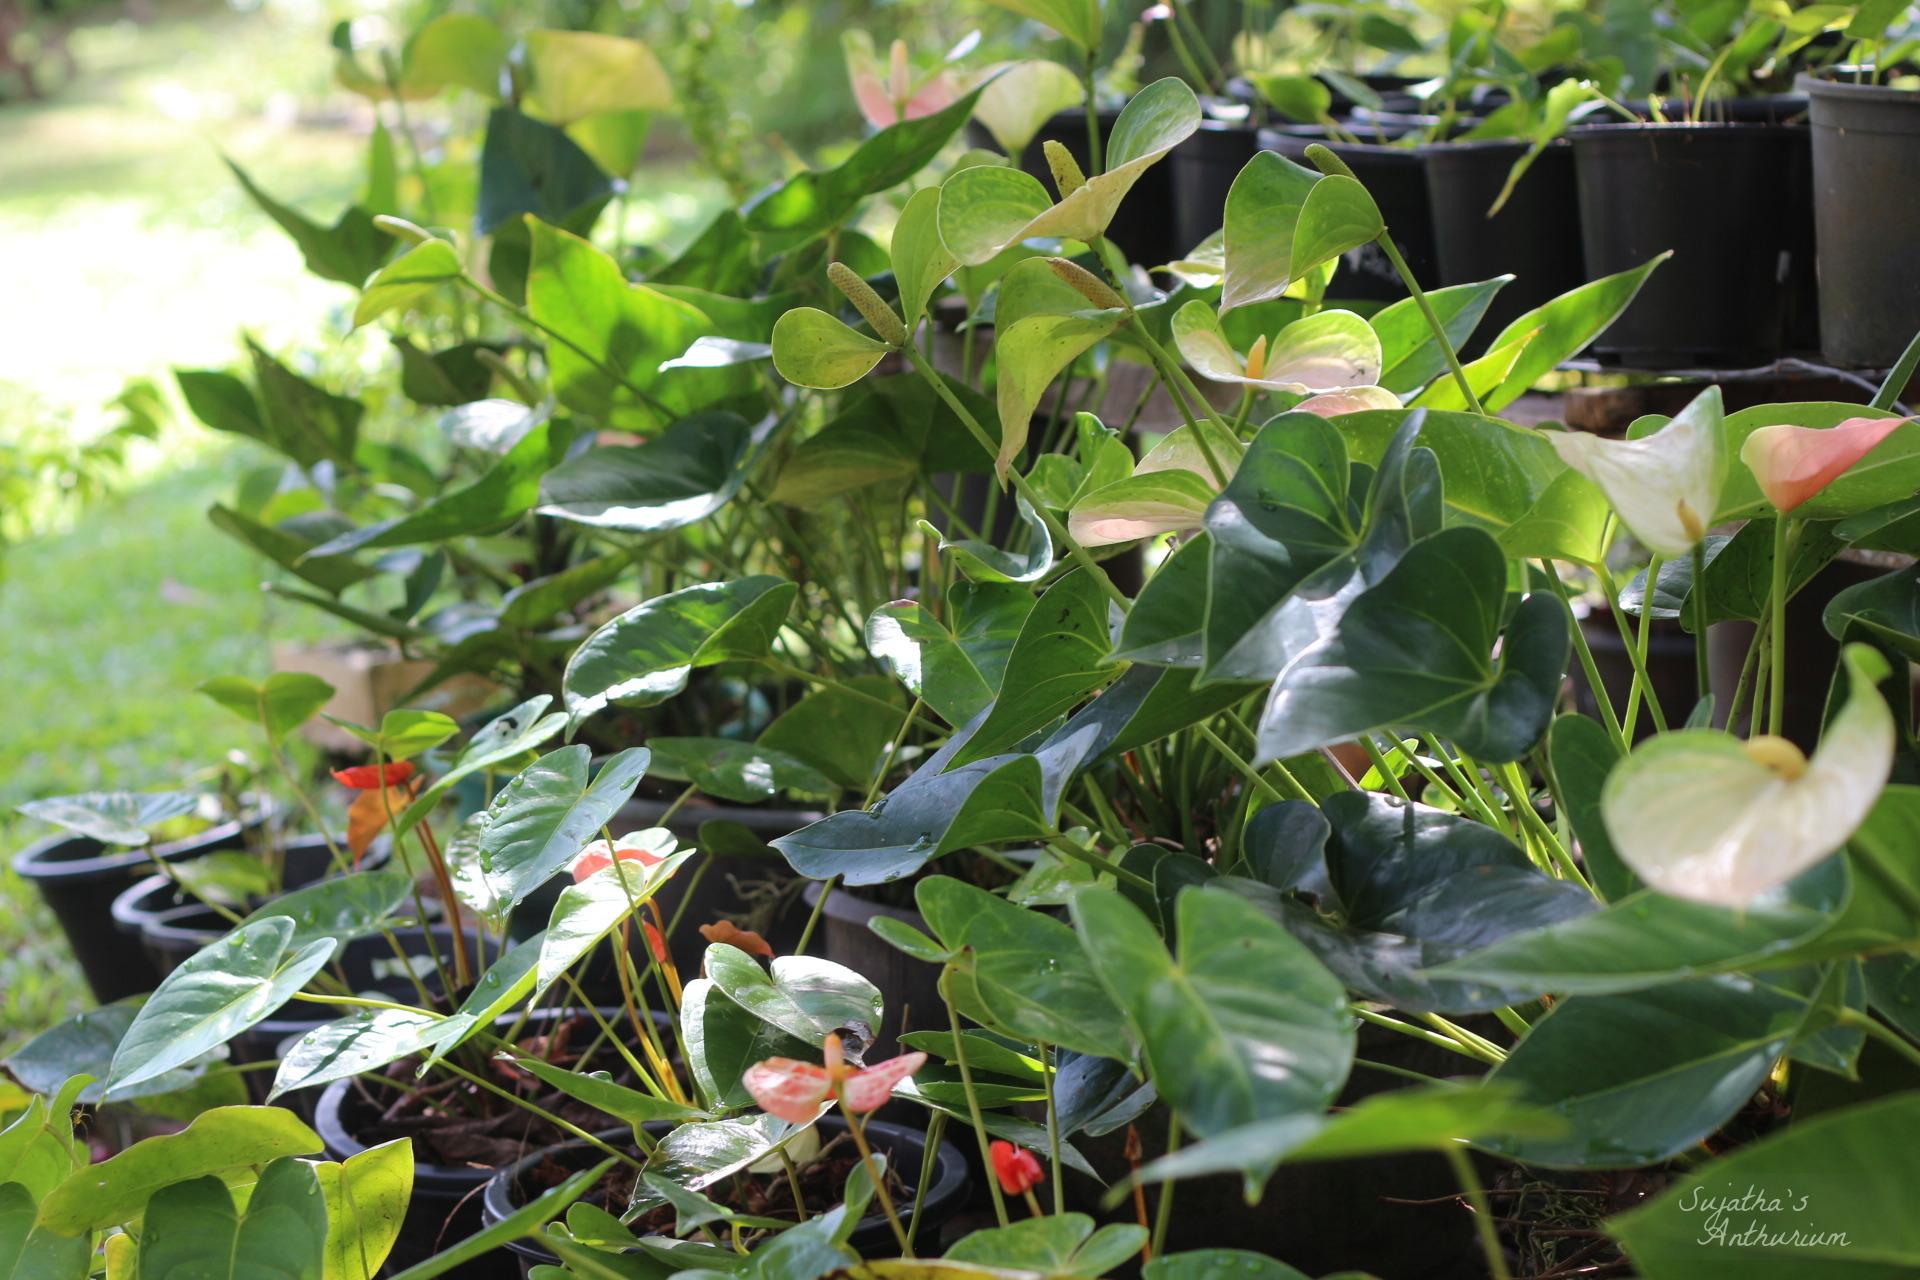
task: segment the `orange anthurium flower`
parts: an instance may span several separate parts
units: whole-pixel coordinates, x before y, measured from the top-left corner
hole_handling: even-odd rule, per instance
[[[1012,1195],[1023,1195],[1044,1180],[1044,1171],[1039,1161],[1032,1152],[1003,1140],[994,1140],[990,1145],[990,1155],[994,1173],[1005,1193]]]
[[[766,940],[756,932],[740,928],[732,922],[722,919],[699,927],[699,932],[708,942],[732,945],[750,954],[769,959],[774,957],[774,950]]]
[[[899,1083],[916,1073],[928,1058],[924,1052],[909,1053],[864,1069],[846,1065],[838,1035],[829,1033],[824,1042],[824,1067],[787,1058],[770,1058],[754,1065],[743,1074],[742,1081],[758,1105],[769,1114],[796,1124],[811,1123],[822,1104],[836,1097],[848,1111],[857,1114],[869,1113],[885,1103]]]
[[[399,761],[381,765],[362,765],[331,771],[335,781],[350,789],[362,791],[375,791],[383,785],[393,786],[406,781],[414,774],[415,766],[409,761]]]
[[[1821,429],[1782,424],[1759,428],[1747,436],[1740,457],[1753,472],[1765,497],[1782,513],[1791,512],[1839,478],[1897,428],[1912,418],[1850,418],[1831,428]]]
[[[659,849],[650,847],[627,836],[620,839],[615,847],[605,840],[597,840],[584,847],[572,866],[571,871],[575,883],[582,882],[595,873],[613,864],[614,860],[638,862],[645,869],[663,861],[666,855]]]

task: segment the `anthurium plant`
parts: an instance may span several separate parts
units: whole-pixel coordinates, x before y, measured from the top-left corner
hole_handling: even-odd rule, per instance
[[[1299,1166],[1366,1159],[1439,1161],[1453,1182],[1473,1267],[1499,1277],[1628,1264],[1650,1278],[1920,1267],[1920,1240],[1898,1198],[1915,1174],[1920,1024],[1911,1013],[1920,927],[1910,660],[1920,656],[1920,580],[1908,566],[1839,593],[1821,618],[1839,659],[1819,661],[1785,619],[1796,591],[1843,553],[1915,553],[1920,427],[1893,411],[1920,344],[1869,405],[1782,403],[1726,413],[1718,389],[1608,441],[1500,416],[1617,318],[1662,259],[1552,298],[1460,356],[1504,278],[1428,291],[1408,266],[1371,192],[1328,150],[1254,156],[1231,186],[1217,235],[1170,271],[1127,261],[1106,233],[1142,179],[1199,128],[1197,95],[1174,77],[1142,85],[1084,165],[1056,143],[1048,183],[953,140],[986,101],[999,128],[1059,107],[1047,93],[988,98],[1003,80],[851,46],[870,136],[712,218],[677,255],[627,255],[592,238],[612,190],[603,117],[673,109],[645,46],[438,19],[374,73],[348,48],[342,70],[397,107],[470,92],[489,102],[473,226],[448,227],[424,163],[397,197],[324,226],[283,209],[275,217],[357,294],[352,319],[422,353],[473,348],[433,464],[407,460],[428,411],[407,408],[363,435],[358,404],[262,355],[246,380],[201,380],[196,413],[278,450],[288,473],[239,530],[318,604],[438,660],[436,676],[481,669],[516,695],[469,725],[412,705],[353,732],[369,758],[297,793],[318,830],[344,804],[349,834],[332,878],[259,904],[140,1001],[54,1028],[10,1062],[32,1122],[0,1133],[0,1252],[161,1272],[183,1234],[228,1240],[231,1259],[285,1219],[331,1250],[329,1178],[302,1129],[97,1196],[64,1125],[73,1106],[157,1099],[210,1123],[196,1092],[250,1031],[291,1006],[324,1017],[268,1058],[275,1102],[321,1087],[432,1137],[510,1120],[586,1167],[441,1257],[465,1263],[511,1235],[545,1251],[539,1276],[963,1277],[1295,1275],[1293,1257],[1364,1267],[1392,1226],[1309,1248],[1313,1224],[1283,1214]],[[707,919],[696,969],[667,945],[698,876],[745,845],[818,886],[788,935]],[[806,800],[824,812],[761,845],[713,823],[694,839],[620,818],[649,775],[694,798]],[[850,897],[935,998],[915,1006],[828,952],[826,919]],[[288,681],[207,687],[278,743],[325,704],[322,690]],[[1691,713],[1670,724],[1647,667],[1655,621],[1691,632],[1701,657]],[[1375,308],[1327,296],[1334,261],[1365,248],[1393,263],[1407,296]],[[1028,0],[1006,6],[1075,47],[1089,107],[1100,6]],[[1569,604],[1576,586],[1605,597],[1634,678],[1612,695]],[[1126,372],[1178,420],[1152,441],[1084,409]],[[937,1171],[970,1160],[987,1226],[967,1234],[935,1220]],[[1257,1254],[1181,1225],[1217,1202],[1220,1177],[1244,1190]],[[1704,641],[1722,623],[1753,624],[1737,680],[1715,680]],[[340,960],[368,938],[399,954],[376,983],[355,982]],[[1794,685],[1827,700],[1817,736],[1785,736]],[[922,1136],[916,1164],[884,1141],[883,1108]],[[158,812],[126,800],[95,816],[143,828]],[[384,869],[356,861],[375,837],[391,845]]]

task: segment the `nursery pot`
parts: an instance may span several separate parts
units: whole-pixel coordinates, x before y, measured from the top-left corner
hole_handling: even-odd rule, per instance
[[[1920,327],[1920,115],[1920,92],[1804,76],[1801,83],[1811,97],[1813,186],[1818,252],[1818,283],[1821,347],[1834,364],[1886,368],[1894,364]]]
[[[1279,1165],[1258,1204],[1247,1204],[1239,1174],[1183,1179],[1174,1184],[1166,1253],[1215,1248],[1246,1249],[1276,1257],[1308,1276],[1355,1272],[1401,1280],[1484,1280],[1487,1274],[1471,1218],[1455,1201],[1460,1186],[1443,1156],[1421,1153]],[[1358,1028],[1358,1058],[1442,1078],[1457,1077],[1476,1070],[1468,1059],[1372,1024]],[[1128,1176],[1124,1127],[1098,1138],[1076,1138],[1074,1143],[1110,1187]],[[1404,1087],[1404,1081],[1388,1073],[1357,1065],[1336,1104],[1349,1107],[1370,1095]],[[1068,1209],[1100,1215],[1107,1188],[1070,1169],[1065,1174]],[[1169,1114],[1161,1101],[1135,1121],[1148,1161],[1162,1154]],[[1490,1017],[1459,1020],[1485,1035],[1509,1038]],[[1108,1213],[1105,1220],[1129,1220],[1126,1207]]]
[[[1438,283],[1443,286],[1474,283],[1508,273],[1514,277],[1493,298],[1470,347],[1482,351],[1513,319],[1584,283],[1578,195],[1572,147],[1563,141],[1547,147],[1522,177],[1497,215],[1487,216],[1515,164],[1526,152],[1527,144],[1508,140],[1433,143],[1424,149],[1425,171],[1432,212]]]
[[[394,1274],[483,1230],[482,1189],[497,1168],[475,1164],[444,1165],[415,1160],[413,1192],[384,1273]],[[313,1127],[324,1142],[328,1158],[342,1161],[375,1145],[362,1137],[375,1114],[348,1078],[332,1082],[324,1089],[314,1107]],[[498,1248],[462,1265],[457,1274],[464,1280],[519,1280],[522,1273],[512,1255]],[[530,1016],[529,1027],[575,1012],[571,1010],[539,1010]],[[518,1019],[510,1014],[495,1025],[510,1025]],[[621,1014],[611,1009],[601,1011],[610,1019]]]
[[[1787,351],[1811,348],[1817,343],[1810,131],[1802,127],[1759,123],[1722,124],[1599,124],[1573,130],[1585,272],[1591,279],[1635,268],[1667,249],[1674,255],[1655,269],[1634,301],[1593,344],[1595,352],[1632,367],[1654,368],[1743,366],[1769,362]]]
[[[136,937],[116,929],[111,911],[115,898],[139,879],[155,858],[176,862],[219,850],[242,847],[247,832],[265,819],[256,815],[244,821],[227,822],[192,837],[144,849],[111,848],[90,838],[69,835],[52,837],[23,849],[13,860],[14,872],[34,885],[61,927],[96,1000],[102,1004],[152,990],[161,976]]]
[[[1174,260],[1190,246],[1178,242],[1173,204],[1173,179],[1170,167],[1163,163],[1148,167],[1122,202],[1106,234],[1130,261],[1152,267]],[[1044,152],[1044,142],[1053,141],[1063,144],[1084,172],[1090,173],[1085,109],[1076,107],[1049,117],[1017,160],[1022,169],[1040,181],[1049,197],[1059,198]],[[966,136],[970,146],[986,149],[998,149],[990,133],[976,121],[968,121]],[[1119,110],[1098,111],[1103,158],[1120,114]]]
[[[1348,165],[1372,195],[1395,242],[1417,282],[1429,289],[1439,280],[1431,203],[1421,149],[1375,143],[1356,144],[1330,140],[1320,126],[1287,125],[1260,130],[1259,145],[1311,169],[1305,153],[1309,145],[1322,144]],[[1409,293],[1379,244],[1371,242],[1343,255],[1327,292],[1328,300],[1397,301]]]
[[[897,1038],[910,1031],[948,1028],[944,1002],[938,988],[939,968],[908,956],[873,933],[868,923],[879,916],[900,920],[926,932],[929,926],[917,910],[883,904],[862,895],[861,890],[837,884],[821,909],[816,944],[818,954],[869,979],[882,994],[885,1021],[865,1055],[868,1061],[882,1061],[904,1051]],[[823,886],[816,882],[807,884],[802,898],[810,911],[819,901]]]
[[[535,1152],[516,1163],[502,1168],[487,1182],[483,1196],[483,1227],[503,1220],[558,1178],[528,1180],[539,1169],[560,1177],[591,1167],[605,1157],[601,1151],[578,1139]],[[941,1246],[941,1230],[965,1205],[968,1186],[967,1166],[958,1149],[944,1141],[937,1151],[915,1234],[916,1246],[931,1253]],[[872,1148],[907,1185],[906,1194],[896,1196],[895,1207],[904,1226],[913,1210],[914,1195],[926,1148],[926,1135],[921,1129],[868,1118],[863,1129]],[[865,1259],[897,1257],[899,1247],[886,1218],[876,1206],[854,1228],[848,1244]],[[518,1259],[522,1277],[539,1265],[557,1265],[558,1259],[531,1236],[511,1242],[505,1248]],[[847,1132],[845,1119],[835,1110],[816,1122],[824,1143]],[[631,1148],[631,1130],[616,1127],[595,1135],[611,1145]],[[662,1138],[674,1128],[669,1122],[655,1122],[644,1126],[651,1135]],[[617,1217],[623,1205],[609,1208]],[[827,1206],[809,1205],[816,1213]]]
[[[1198,131],[1169,155],[1175,214],[1175,241],[1179,254],[1184,254],[1222,227],[1226,195],[1239,172],[1260,148],[1259,129],[1242,121],[1210,118],[1203,120]]]

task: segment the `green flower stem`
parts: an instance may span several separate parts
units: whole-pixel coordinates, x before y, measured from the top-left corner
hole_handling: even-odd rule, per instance
[[[1045,1106],[1052,1180],[1053,1213],[1057,1215],[1065,1213],[1060,1136],[1058,1129],[1055,1086],[1058,1052],[1043,1044],[1036,1044],[1041,1063],[1045,1098]]]
[[[1772,544],[1771,582],[1769,597],[1771,625],[1768,685],[1768,733],[1778,736],[1782,732],[1784,713],[1784,687],[1786,642],[1787,558],[1791,522],[1783,512],[1775,519]]]
[[[1387,789],[1400,800],[1407,801],[1411,799],[1370,734],[1363,734],[1357,740],[1367,755],[1375,771],[1379,773]]]
[[[1493,1280],[1513,1280],[1498,1238],[1490,1204],[1475,1172],[1469,1157],[1459,1143],[1448,1141],[1442,1149],[1472,1209],[1477,1233]]]
[[[1417,753],[1396,736],[1394,740],[1396,752],[1425,780],[1429,787],[1438,789],[1458,810],[1465,811],[1471,807],[1458,793],[1427,764],[1418,757]]]
[[[1060,835],[1046,838],[1046,844],[1065,856],[1090,866],[1101,872],[1111,875],[1117,880],[1149,893],[1153,892],[1152,882],[1132,871],[1091,850],[1084,848]]]
[[[890,742],[880,767],[872,780],[861,805],[862,809],[870,808],[877,797],[904,741],[923,705],[923,697],[916,696],[905,717],[903,723]]]
[[[922,1165],[907,1225],[907,1237],[910,1246],[915,1238],[923,1207],[941,1146],[948,1117],[944,1111],[933,1111],[929,1116],[926,1141],[923,1148]]]
[[[827,900],[835,889],[838,878],[836,874],[821,883],[821,891],[814,905],[792,954],[797,956],[804,955],[824,910]]]
[[[1588,641],[1573,612],[1570,594],[1551,560],[1544,557],[1538,561],[1552,589],[1567,608],[1576,652],[1589,688],[1593,695],[1604,725],[1620,754],[1624,755],[1628,749],[1628,743],[1601,678]]]
[[[1595,892],[1561,840],[1539,815],[1530,800],[1530,789],[1525,776],[1517,764],[1510,763],[1500,767],[1501,775],[1524,825],[1543,843],[1561,877]]]
[[[673,1101],[653,1077],[652,1072],[641,1064],[597,1006],[579,986],[570,971],[563,971],[562,976],[580,1007],[586,1010],[626,1064],[649,1093],[664,1101]]]
[[[1711,698],[1710,657],[1708,647],[1708,616],[1705,591],[1706,569],[1704,542],[1696,542],[1691,552],[1692,564],[1692,586],[1690,593],[1693,610],[1693,623],[1697,694],[1700,699]]]
[[[1511,1032],[1517,1036],[1524,1036],[1531,1030],[1530,1024],[1516,1011],[1510,1006],[1499,1006],[1492,1011],[1495,1017]]]
[[[1920,1065],[1920,1049],[1912,1043],[1868,1014],[1843,1006],[1834,1011],[1836,1020],[1840,1025],[1854,1027],[1879,1040],[1904,1058],[1911,1064]]]
[[[1454,379],[1471,412],[1484,417],[1486,410],[1472,389],[1471,384],[1445,329],[1389,233],[1383,230],[1376,240],[1403,281],[1435,336]]]
[[[1628,741],[1632,741],[1638,700],[1643,693],[1648,711],[1657,732],[1665,732],[1667,728],[1663,709],[1654,695],[1646,664],[1646,657],[1641,645],[1645,637],[1636,638],[1621,605],[1620,596],[1611,574],[1603,562],[1594,566],[1597,579],[1633,669],[1634,684],[1630,692],[1623,734]]]
[[[1016,491],[1047,526],[1051,535],[1078,567],[1086,570],[1107,597],[1126,611],[1133,603],[1113,583],[1104,570],[1059,522],[1017,468],[1009,468],[1008,475]],[[998,454],[997,445],[969,410],[913,348],[904,351],[913,365],[989,454]]]
[[[1422,1019],[1446,1036],[1490,1062],[1497,1063],[1504,1061],[1507,1055],[1501,1047],[1437,1014],[1421,1014]]]
[[[1151,1250],[1154,1257],[1164,1257],[1164,1242],[1170,1223],[1177,1178],[1167,1178],[1162,1181],[1156,1203],[1155,1216],[1151,1239]],[[1178,1112],[1174,1110],[1169,1117],[1165,1156],[1171,1156],[1179,1149],[1181,1138],[1181,1127]]]
[[[938,986],[949,1017],[954,1042],[956,1063],[959,1069],[963,1087],[998,1225],[1004,1228],[1010,1224],[1001,1187],[995,1174],[991,1154],[991,1144],[983,1119],[964,1045],[964,1038],[960,1020],[948,987],[949,970],[943,969]]]
[[[884,1171],[876,1160],[865,1135],[863,1122],[845,1103],[841,1096],[842,1114],[884,1213],[905,1258],[912,1259],[914,1255],[911,1243],[899,1218],[890,1192],[886,1186]]]
[[[301,991],[292,994],[290,998],[294,1001],[344,1007],[404,1012],[438,1018],[443,1017],[430,1010],[376,998],[341,995],[331,996],[317,995]]]
[[[1453,1037],[1423,1028],[1366,1008],[1357,1004],[1349,1005],[1349,1011],[1363,1021],[1389,1029],[1431,1045],[1489,1065],[1497,1065],[1501,1058],[1492,1056]]]
[[[1273,766],[1287,788],[1284,792],[1276,788],[1253,766],[1217,735],[1209,725],[1202,724],[1195,726],[1201,737],[1216,749],[1236,772],[1271,802],[1277,803],[1290,799],[1312,801],[1313,797],[1285,767],[1277,764]]]
[[[1630,694],[1624,725],[1625,732],[1631,738],[1634,730],[1638,701],[1644,697],[1657,726],[1664,731],[1665,726],[1659,722],[1661,709],[1652,689],[1647,667],[1654,594],[1662,558],[1655,554],[1650,557],[1645,574],[1641,608],[1636,637],[1627,637],[1633,659],[1636,680]],[[1609,594],[1610,603],[1616,598],[1610,576],[1604,585]],[[1616,608],[1615,615],[1624,624],[1624,615]],[[1647,683],[1643,691],[1641,677],[1646,677]]]

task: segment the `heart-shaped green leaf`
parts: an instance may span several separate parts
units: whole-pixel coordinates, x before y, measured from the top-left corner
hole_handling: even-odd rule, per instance
[[[598,447],[562,462],[540,480],[540,514],[576,523],[637,533],[655,533],[699,522],[731,501],[744,483],[758,447],[771,431],[771,421],[757,429],[732,412],[705,412],[681,420],[644,445]]]
[[[817,1047],[735,1003],[709,978],[699,978],[685,985],[680,1013],[680,1035],[690,1074],[701,1093],[715,1108],[726,1109],[752,1105],[753,1099],[741,1079],[751,1066],[773,1056],[809,1062],[820,1053]],[[784,1125],[767,1114],[757,1118]]]
[[[1090,56],[1101,46],[1102,16],[1099,0],[991,0],[995,5],[1049,27],[1077,45]]]
[[[826,960],[801,956],[777,956],[769,970],[737,947],[715,943],[706,949],[703,972],[727,998],[763,1021],[818,1049],[829,1033],[852,1037],[861,1046],[872,1044],[882,1023],[882,994],[864,977],[841,965]]]
[[[90,792],[21,802],[17,811],[100,842],[139,847],[150,842],[149,828],[196,811],[200,798],[191,792]]]
[[[553,700],[551,695],[541,694],[492,719],[475,733],[453,761],[452,766],[406,808],[394,824],[395,837],[400,839],[431,812],[439,799],[465,778],[515,760],[535,750],[566,727],[565,713],[542,714]]]
[[[1043,593],[1027,615],[1012,650],[993,706],[951,762],[951,767],[962,766],[1006,750],[1054,720],[1114,674],[1109,659],[1108,601],[1088,573],[1076,570],[1059,579]]]
[[[1226,199],[1223,228],[1224,266],[1221,305],[1223,311],[1280,296],[1293,281],[1315,267],[1377,238],[1386,226],[1372,198],[1358,180],[1340,175],[1326,177],[1270,151],[1258,152],[1236,176]]]
[[[313,1166],[294,1158],[280,1158],[268,1164],[250,1190],[244,1210],[236,1209],[231,1192],[221,1178],[209,1176],[181,1181],[156,1191],[146,1206],[140,1242],[140,1270],[153,1276],[190,1275],[208,1280],[244,1280],[265,1274],[318,1280],[323,1266],[328,1228],[327,1205]]]
[[[464,269],[454,246],[447,241],[435,238],[418,243],[365,280],[362,295],[353,312],[352,323],[355,328],[362,327],[391,312],[404,310],[464,276]]]
[[[887,344],[853,329],[835,317],[815,308],[797,308],[782,315],[773,330],[773,363],[783,377],[798,386],[832,390],[850,385],[866,375],[890,350]]]
[[[276,898],[240,922],[245,926],[276,915],[293,920],[295,929],[290,945],[296,949],[323,937],[342,943],[379,931],[388,917],[406,899],[412,880],[403,867],[394,866],[333,876]]]
[[[1058,63],[1040,58],[1011,63],[997,70],[981,92],[973,114],[1007,155],[1018,159],[1049,118],[1082,102],[1083,91],[1079,78],[1072,70]]]
[[[1178,956],[1170,954],[1143,913],[1112,889],[1080,890],[1071,905],[1075,927],[1095,969],[1144,1050],[1150,1074],[1160,1093],[1202,1138],[1259,1120],[1298,1114],[1318,1115],[1342,1086],[1353,1062],[1355,1034],[1341,985],[1306,948],[1250,904],[1214,888],[1188,888],[1176,898]]]
[[[928,187],[914,193],[902,210],[893,232],[890,255],[899,297],[901,313],[910,333],[924,313],[929,301],[941,284],[960,265],[941,239],[938,218],[941,196],[939,187]]]
[[[646,772],[651,757],[647,748],[630,748],[607,761],[589,784],[590,751],[578,744],[548,753],[522,771],[494,799],[476,823],[485,881],[495,900],[513,906],[564,870],[625,804]]]
[[[953,1246],[945,1256],[946,1260],[975,1264],[1001,1272],[1016,1271],[1059,1277],[1083,1277],[1094,1280],[1128,1261],[1146,1243],[1147,1229],[1135,1224],[1111,1224],[1095,1229],[1094,1219],[1083,1214],[1069,1213],[1020,1221],[1004,1228],[985,1228],[974,1231]]]
[[[1380,342],[1383,359],[1379,385],[1403,396],[1414,392],[1447,373],[1445,353],[1413,296],[1391,304],[1368,318]],[[1449,343],[1457,352],[1472,334],[1496,294],[1512,278],[1505,276],[1486,281],[1429,290],[1426,298],[1446,334]]]
[[[690,587],[643,602],[599,627],[572,653],[563,676],[563,696],[574,727],[610,703],[653,706],[681,692],[692,669],[726,661],[764,658],[798,591],[797,585],[764,575]]]
[[[657,112],[671,109],[674,101],[668,77],[650,48],[641,40],[589,31],[541,29],[529,32],[524,39],[525,59],[531,82],[525,105],[531,113],[557,125],[567,125],[586,117],[612,112]]]
[[[242,718],[264,727],[269,740],[276,743],[308,720],[332,699],[335,691],[326,681],[306,673],[278,672],[259,683],[235,676],[219,677],[203,683],[197,690]]]
[[[399,1236],[402,1221],[411,1199],[414,1181],[414,1161],[411,1141],[402,1137],[363,1150],[340,1162],[322,1162],[315,1166],[328,1219],[322,1280],[374,1280]]]
[[[308,1031],[283,1055],[275,1076],[269,1101],[293,1091],[321,1086],[334,1080],[378,1070],[437,1043],[438,1037],[451,1031],[447,1020],[423,1011],[395,1009],[356,1009],[340,1018]]]
[[[1011,464],[1025,447],[1034,411],[1053,379],[1091,346],[1115,331],[1124,317],[1119,310],[1097,308],[1043,259],[1031,259],[1016,264],[1003,278],[997,299],[995,349],[998,362],[997,404],[1002,432],[995,468],[1003,480]]]

